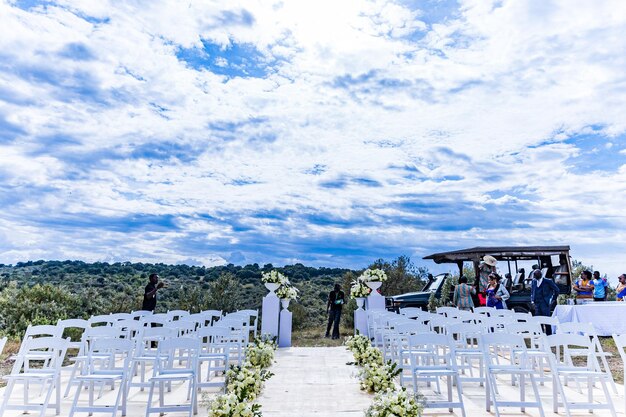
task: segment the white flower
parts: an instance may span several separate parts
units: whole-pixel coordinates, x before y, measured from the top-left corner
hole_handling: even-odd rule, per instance
[[[366,269],[357,279],[363,282],[378,282],[376,281],[385,282],[388,278],[383,270],[377,269]]]

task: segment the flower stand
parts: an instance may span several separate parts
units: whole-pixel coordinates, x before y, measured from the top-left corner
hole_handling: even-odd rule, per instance
[[[360,297],[355,299],[358,308],[354,312],[354,321],[355,335],[360,334],[365,336],[369,336],[368,333],[367,318],[366,313],[363,307],[365,300],[364,296],[363,298]]]
[[[279,286],[279,284],[269,283],[264,284],[270,292],[263,298],[262,307],[261,335],[264,336],[268,335],[272,337],[278,337],[279,331],[280,300],[274,292]]]
[[[372,289],[370,294],[367,298],[367,310],[385,310],[385,299],[382,295],[378,293],[377,289],[383,284],[379,281],[369,281],[365,284]]]
[[[289,304],[290,299],[281,300],[283,308],[280,313],[280,322],[279,331],[278,346],[282,348],[283,347],[291,347],[292,323],[292,313],[287,309]]]

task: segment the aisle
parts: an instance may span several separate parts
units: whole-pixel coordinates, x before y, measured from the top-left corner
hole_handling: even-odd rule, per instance
[[[357,368],[345,364],[352,360],[352,355],[343,347],[299,347],[297,348],[279,349],[276,354],[276,363],[270,369],[275,375],[266,383],[262,394],[258,401],[262,406],[263,417],[362,417],[365,409],[371,404],[372,396],[364,393],[359,389],[358,379],[354,377]]]

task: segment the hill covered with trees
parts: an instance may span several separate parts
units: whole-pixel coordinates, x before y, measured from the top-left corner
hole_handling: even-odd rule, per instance
[[[151,273],[157,273],[167,285],[159,294],[157,312],[178,309],[197,311],[208,309],[231,311],[239,309],[261,309],[262,298],[267,292],[261,282],[262,273],[275,269],[286,275],[300,291],[300,297],[290,308],[294,314],[294,327],[319,326],[324,320],[326,298],[334,283],[342,283],[345,291],[349,291],[349,284],[361,271],[339,268],[316,268],[298,264],[276,267],[271,264],[238,266],[232,264],[212,267],[120,262],[114,263],[99,262],[87,263],[80,261],[46,261],[40,260],[7,265],[0,264],[0,333],[18,337],[29,324],[55,323],[58,319],[81,317],[112,312],[127,312],[140,309],[144,288]],[[391,295],[418,289],[427,270],[414,267],[409,258],[402,256],[391,262],[377,260],[370,266],[384,269],[390,278],[383,287],[384,294]]]

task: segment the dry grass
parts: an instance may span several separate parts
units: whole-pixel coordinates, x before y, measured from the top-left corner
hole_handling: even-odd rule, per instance
[[[0,356],[0,376],[5,375],[10,373],[14,361],[10,360],[9,357],[17,353],[19,349],[20,344],[20,340],[13,340],[9,339],[6,344],[2,353]],[[0,379],[0,387],[4,387],[6,385],[6,381]]]
[[[312,328],[296,330],[292,333],[292,345],[295,347],[332,347],[341,346],[345,338],[353,334],[354,330],[350,328],[340,327],[340,338],[333,340],[334,339],[324,337],[325,329],[321,327],[319,328]]]

